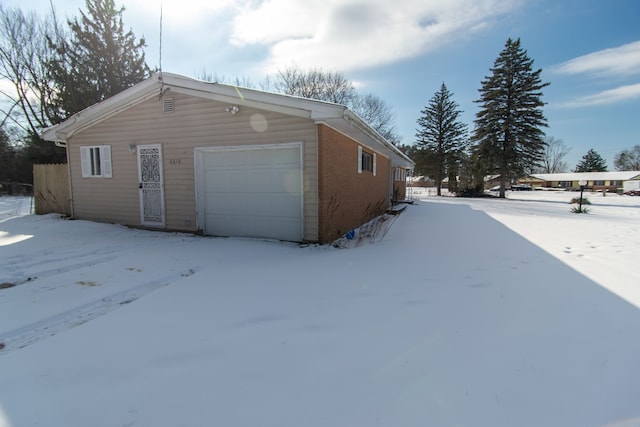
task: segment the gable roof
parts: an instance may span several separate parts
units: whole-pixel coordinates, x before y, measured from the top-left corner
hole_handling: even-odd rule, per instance
[[[533,174],[529,176],[545,181],[577,181],[581,180],[594,181],[609,181],[613,180],[620,181],[625,181],[633,179],[639,179],[640,175],[640,171],[614,171],[610,172],[583,172],[563,173],[541,174]]]
[[[414,162],[361,119],[358,115],[342,105],[305,98],[273,93],[230,85],[206,82],[175,74],[163,72],[155,74],[149,78],[99,103],[93,105],[75,114],[63,122],[44,130],[41,136],[44,140],[65,143],[75,134],[129,108],[154,97],[160,97],[168,91],[236,105],[256,108],[311,119],[317,124],[325,124],[339,131],[364,145],[389,157],[394,167],[413,168]]]

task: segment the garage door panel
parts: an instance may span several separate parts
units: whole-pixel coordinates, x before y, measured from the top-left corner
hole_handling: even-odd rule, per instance
[[[269,166],[272,164],[271,153],[272,150],[252,150],[249,155],[250,163],[252,167]]]
[[[208,230],[210,235],[225,236],[248,237],[259,237],[294,241],[300,239],[300,233],[294,230],[301,224],[298,220],[290,220],[286,219],[270,220],[257,216],[240,217],[233,215],[207,215],[207,222],[213,224]]]
[[[205,212],[213,214],[217,214],[232,215],[240,211],[245,211],[250,208],[250,204],[244,195],[233,194],[229,193],[216,193],[208,195],[205,205]]]
[[[231,170],[238,167],[242,167],[248,165],[249,160],[246,151],[221,151],[216,153],[216,155],[209,155],[212,153],[208,153],[205,157],[204,165],[205,169],[214,168],[225,170]]]
[[[301,159],[300,158],[299,151],[293,150],[277,150],[277,152],[273,154],[274,163],[279,165],[293,167],[299,167]]]
[[[301,174],[299,170],[283,169],[276,169],[278,170],[260,171],[256,171],[251,173],[246,181],[248,186],[251,182],[251,189],[247,188],[247,192],[252,191],[256,191],[266,193],[271,193],[290,192],[299,193]]]
[[[205,233],[210,235],[261,237],[299,241],[302,237],[302,206],[303,202],[300,146],[239,150],[220,150],[204,153],[204,207]]]
[[[245,172],[241,172],[236,169],[229,171],[205,171],[205,180],[208,192],[245,192],[249,188],[252,177]]]
[[[300,211],[302,200],[300,196],[285,194],[277,194],[273,195],[258,193],[237,194],[223,193],[218,193],[207,198],[205,208],[207,213],[218,214],[244,216],[248,217],[253,216],[278,217],[299,217],[298,211]]]

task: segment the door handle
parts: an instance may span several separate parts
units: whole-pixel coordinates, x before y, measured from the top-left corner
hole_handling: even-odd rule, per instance
[[[143,185],[141,182],[139,185],[139,189],[143,189]]]

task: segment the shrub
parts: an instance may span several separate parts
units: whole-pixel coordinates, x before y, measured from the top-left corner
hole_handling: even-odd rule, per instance
[[[573,213],[588,213],[589,211],[590,210],[586,207],[582,206],[583,207],[577,206],[573,206],[570,211]]]
[[[570,204],[580,204],[580,197],[575,197],[571,200]],[[591,203],[589,199],[585,197],[583,197],[582,201],[582,205],[591,205]]]

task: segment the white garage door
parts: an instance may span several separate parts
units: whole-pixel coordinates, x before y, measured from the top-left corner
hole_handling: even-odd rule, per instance
[[[293,145],[263,147],[248,149],[221,149],[203,152],[202,169],[204,208],[204,230],[207,235],[259,237],[295,241],[302,241],[302,191],[301,146],[297,144]]]

